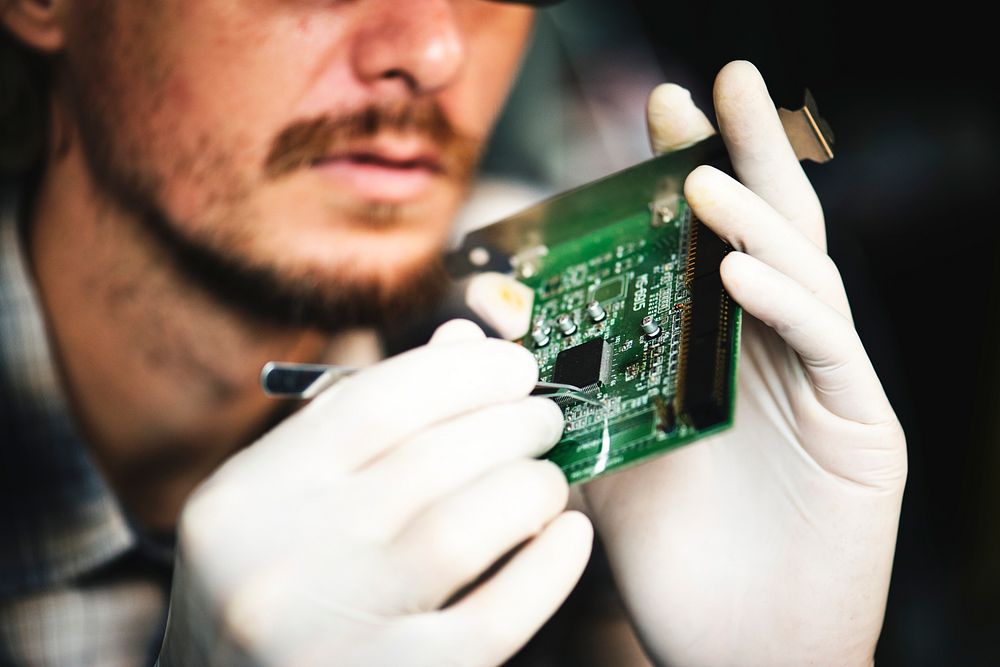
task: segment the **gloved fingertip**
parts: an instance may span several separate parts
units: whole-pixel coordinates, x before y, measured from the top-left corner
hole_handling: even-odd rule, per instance
[[[507,344],[517,358],[517,362],[520,367],[524,369],[525,380],[529,387],[528,393],[534,389],[539,377],[539,368],[537,360],[529,350],[523,346],[511,343]]]
[[[538,381],[539,373],[538,363],[534,356],[527,348],[515,343],[496,338],[487,338],[484,342],[471,348],[483,364],[479,372],[485,373],[495,387],[504,387],[503,393],[509,395],[511,399],[529,395]]]
[[[583,513],[576,510],[566,510],[556,520],[560,525],[560,529],[563,533],[562,538],[566,544],[575,546],[587,555],[591,552],[594,535],[594,530],[591,520]]]
[[[710,206],[714,203],[713,191],[718,177],[722,172],[708,165],[701,165],[692,171],[684,181],[684,195],[690,206],[695,209],[703,209]]]
[[[486,337],[484,332],[478,325],[471,321],[466,319],[454,319],[440,325],[435,331],[430,339],[429,344],[436,344],[484,339]]]
[[[760,269],[760,261],[739,250],[733,250],[724,257],[720,265],[720,276],[726,289],[737,302],[741,301],[748,288],[752,288]]]
[[[715,134],[715,129],[702,111],[695,105],[688,90],[676,84],[666,83],[658,85],[650,94],[647,103],[647,122],[651,146],[655,154],[661,154],[685,147]]]
[[[743,270],[747,266],[749,262],[753,261],[749,255],[741,251],[734,249],[726,254],[720,264],[720,273],[728,274],[731,273],[737,273]]]
[[[724,118],[730,111],[737,112],[747,104],[757,104],[766,99],[768,107],[773,108],[765,82],[759,70],[751,62],[744,60],[738,60],[727,63],[719,72],[716,78],[713,91],[714,102],[722,124]]]
[[[735,60],[728,63],[720,69],[716,82],[726,84],[734,81],[751,82],[755,81],[763,84],[763,78],[758,68],[751,62],[747,60]]]
[[[547,444],[551,446],[556,444],[560,439],[563,433],[565,426],[565,418],[563,412],[553,400],[547,398],[535,396],[528,399],[529,403],[536,412],[539,420],[545,432],[545,440]]]
[[[689,90],[675,83],[668,82],[659,84],[650,92],[647,104],[647,109],[653,109],[659,106],[675,106],[681,104],[693,104],[692,98]]]

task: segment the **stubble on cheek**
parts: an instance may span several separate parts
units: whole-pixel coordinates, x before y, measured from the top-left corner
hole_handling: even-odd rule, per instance
[[[209,128],[211,121],[198,108],[192,89],[179,65],[185,55],[177,52],[177,40],[170,37],[178,22],[170,7],[158,0],[136,3],[91,0],[80,5],[63,64],[65,75],[60,79],[78,128],[84,154],[100,190],[128,210],[139,211],[156,207],[175,220],[193,220],[245,198],[251,189],[251,176],[238,172],[235,146],[250,144],[225,135],[225,127]]]

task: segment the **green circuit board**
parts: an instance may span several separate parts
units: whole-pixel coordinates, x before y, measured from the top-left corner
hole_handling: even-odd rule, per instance
[[[721,370],[725,394],[704,419],[694,414],[681,395],[691,373],[711,373],[714,386],[716,355],[693,368],[690,336],[684,326],[690,327],[693,290],[686,282],[691,225],[698,225],[700,237],[711,233],[694,220],[683,200],[677,201],[675,216],[653,228],[648,210],[587,235],[549,249],[543,272],[521,280],[535,291],[533,322],[548,332],[548,341],[540,346],[530,335],[521,341],[537,356],[541,380],[579,386],[601,405],[565,398],[559,399],[566,418],[565,436],[547,456],[563,468],[571,482],[580,482],[668,450],[730,426],[738,344],[739,309],[722,294],[710,294],[729,312],[717,312],[723,334],[718,336],[721,353],[730,357]],[[576,330],[566,336],[557,323],[560,316],[570,317]],[[643,328],[643,320],[650,316],[659,333],[651,337]],[[587,305],[599,303],[600,322],[588,312]]]
[[[712,146],[697,147],[660,157],[555,198],[471,235],[454,257],[506,254],[512,274],[534,292],[531,330],[520,341],[538,359],[540,381],[578,387],[585,400],[568,396],[557,398],[567,420],[562,440],[546,455],[564,470],[571,483],[583,482],[665,452],[730,426],[733,420],[741,311],[723,289],[718,267],[729,247],[692,215],[682,196],[682,181]]]

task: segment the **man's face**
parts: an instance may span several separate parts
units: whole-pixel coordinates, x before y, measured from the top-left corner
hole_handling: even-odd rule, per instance
[[[506,94],[530,29],[531,11],[525,7],[470,0],[83,0],[72,6],[64,60],[66,92],[83,138],[86,158],[103,193],[148,221],[162,242],[200,277],[239,300],[266,310],[277,301],[279,312],[257,312],[267,320],[292,315],[306,324],[336,327],[329,319],[372,320],[361,300],[375,301],[382,310],[412,298],[412,285],[424,285],[459,205],[478,154]],[[292,310],[280,310],[281,301],[296,301]]]

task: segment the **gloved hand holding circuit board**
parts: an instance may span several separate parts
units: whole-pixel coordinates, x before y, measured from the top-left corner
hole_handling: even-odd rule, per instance
[[[720,266],[723,285],[744,310],[736,412],[732,428],[648,463],[587,484],[582,491],[607,551],[616,580],[643,643],[659,663],[685,665],[871,665],[884,614],[907,464],[904,434],[857,334],[838,269],[826,253],[825,216],[786,136],[789,123],[780,121],[761,76],[749,62],[733,62],[722,69],[714,85],[714,110],[737,179],[709,166],[700,166],[685,179],[684,194],[695,215],[733,247]],[[650,101],[650,130],[668,149],[703,133],[706,122],[683,89],[669,85],[656,90]]]
[[[702,166],[714,129],[683,88],[665,84],[652,93],[649,106],[651,144],[664,156],[592,186],[607,197],[586,199],[587,189],[550,202],[473,240],[487,247],[527,238],[526,249],[514,254],[514,273],[532,292],[536,322],[523,340],[540,362],[542,378],[575,382],[609,406],[610,438],[597,435],[590,404],[563,404],[568,426],[563,439],[549,455],[577,482],[725,428],[731,428],[649,463],[587,483],[583,491],[627,607],[646,648],[665,664],[731,665],[871,664],[884,613],[906,466],[904,436],[857,335],[838,270],[825,252],[824,218],[818,200],[796,158],[829,156],[829,145],[810,104],[799,116],[777,115],[759,73],[748,63],[735,61],[722,70],[714,86],[718,120],[732,166]],[[723,286],[745,313],[735,417],[731,412],[738,309],[715,289]],[[630,189],[657,163],[666,167],[656,187]],[[531,236],[540,217],[564,233],[555,239],[548,227]],[[633,207],[614,208],[615,195],[632,201]]]

